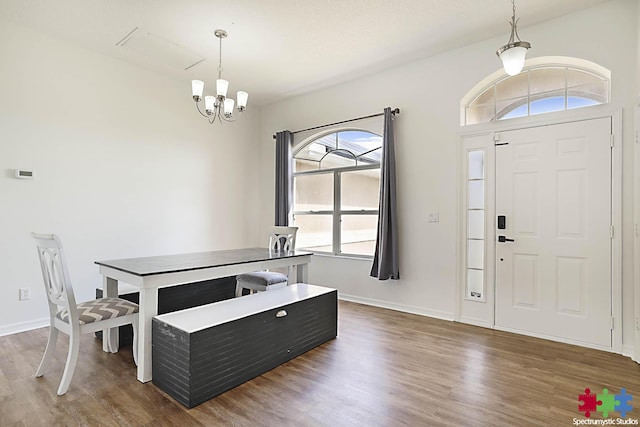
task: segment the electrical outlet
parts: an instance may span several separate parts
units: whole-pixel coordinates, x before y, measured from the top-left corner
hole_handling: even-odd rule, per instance
[[[30,298],[30,288],[20,288],[19,291],[19,300],[29,300]]]
[[[429,213],[428,214],[428,222],[439,222],[439,212],[431,212]]]

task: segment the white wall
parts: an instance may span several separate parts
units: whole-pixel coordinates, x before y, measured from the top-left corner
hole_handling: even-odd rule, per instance
[[[272,188],[274,163],[272,133],[284,129],[294,130],[378,112],[385,106],[399,107],[402,111],[395,123],[400,231],[401,281],[379,282],[368,277],[370,262],[322,257],[314,257],[309,274],[310,282],[338,287],[340,293],[379,304],[450,319],[454,317],[456,276],[455,265],[456,211],[456,147],[459,142],[459,101],[471,87],[501,66],[494,52],[506,39],[509,30],[506,24],[504,36],[412,63],[393,67],[368,77],[280,102],[265,109],[262,126],[262,207],[265,211],[263,226],[267,226],[273,209]],[[633,345],[633,159],[632,155],[633,107],[636,93],[637,7],[635,0],[615,0],[532,27],[523,26],[518,33],[533,44],[528,56],[574,56],[598,63],[612,71],[612,100],[614,105],[623,109],[624,141],[623,182],[623,332],[625,345]],[[427,223],[427,213],[439,210],[440,223]]]
[[[63,238],[78,301],[90,299],[101,282],[94,260],[231,248],[257,244],[258,192],[255,185],[258,179],[259,155],[256,140],[258,109],[253,108],[235,125],[211,126],[196,113],[190,94],[190,82],[174,80],[46,36],[36,31],[8,23],[0,25],[0,238],[0,335],[40,325],[48,315],[35,246],[28,232],[55,232]],[[19,180],[12,177],[15,168],[33,169],[37,175],[35,180]],[[18,302],[18,288],[31,287],[32,300]]]
[[[635,199],[634,208],[635,227],[634,238],[634,294],[636,319],[640,318],[640,217],[640,143],[637,138],[640,134],[640,7],[637,8],[637,46],[636,59],[637,63],[636,68],[636,115],[634,123],[636,135],[634,147],[634,195]],[[640,362],[640,323],[636,320],[635,335],[635,347],[634,360]]]

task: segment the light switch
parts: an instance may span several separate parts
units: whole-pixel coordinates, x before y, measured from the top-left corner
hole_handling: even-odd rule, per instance
[[[15,177],[21,179],[33,179],[35,175],[34,171],[27,170],[17,169],[15,171]]]
[[[430,212],[428,215],[428,222],[439,222],[439,212]]]

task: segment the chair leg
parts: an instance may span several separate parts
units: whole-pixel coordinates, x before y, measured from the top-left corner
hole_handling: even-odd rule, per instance
[[[134,362],[137,367],[138,363],[138,325],[139,319],[136,315],[133,320],[132,323],[133,333],[133,337],[132,350]]]
[[[235,296],[237,297],[241,297],[244,288],[242,288],[239,282],[236,282],[236,287]]]
[[[111,339],[113,334],[119,335],[119,327],[113,327],[115,328],[108,329],[109,333],[106,333],[106,338],[107,348],[110,353],[117,353],[119,350],[119,346],[115,346],[115,341]],[[104,332],[103,334],[103,338],[105,336]]]
[[[58,333],[58,329],[53,326],[50,326],[50,331],[48,340],[44,354],[41,362],[39,366],[35,375],[36,377],[40,377],[44,374],[47,369],[55,351],[57,341]]]
[[[69,387],[76,365],[79,351],[79,334],[75,338],[73,334],[69,334],[69,351],[64,371],[60,385],[57,393],[60,397],[60,395],[64,395],[67,391]]]

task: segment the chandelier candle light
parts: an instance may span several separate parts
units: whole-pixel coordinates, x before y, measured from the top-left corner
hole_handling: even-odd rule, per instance
[[[520,19],[516,20],[515,15],[516,11],[515,0],[512,0],[513,8],[513,13],[510,24],[511,24],[511,33],[510,38],[506,45],[499,48],[496,52],[497,56],[502,60],[505,72],[512,76],[519,74],[523,67],[527,51],[531,46],[529,42],[521,41],[517,32],[517,24]]]
[[[227,37],[227,31],[218,29],[213,33],[219,40],[219,55],[218,78],[216,82],[216,96],[204,96],[205,106],[205,114],[201,111],[199,103],[202,99],[204,88],[204,82],[200,80],[192,80],[192,89],[193,99],[200,114],[209,119],[209,123],[214,123],[217,118],[221,123],[223,119],[230,122],[238,120],[239,115],[233,116],[233,113],[235,101],[231,98],[227,98],[227,92],[229,84],[227,80],[222,79],[222,39]],[[242,114],[246,109],[248,97],[248,93],[244,91],[237,91],[237,111]]]

